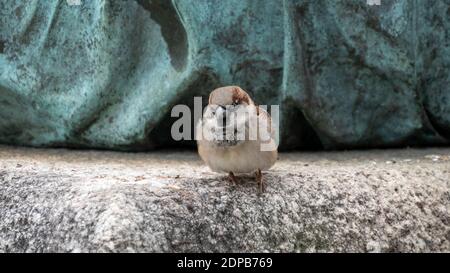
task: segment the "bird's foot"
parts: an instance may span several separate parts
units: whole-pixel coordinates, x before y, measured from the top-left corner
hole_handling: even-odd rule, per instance
[[[255,179],[257,183],[258,187],[258,192],[261,194],[265,192],[266,187],[263,179],[262,178],[262,173],[260,169],[258,169],[255,174]]]
[[[237,179],[233,172],[229,172],[228,176],[227,178],[229,182],[233,185],[236,185],[237,183]]]

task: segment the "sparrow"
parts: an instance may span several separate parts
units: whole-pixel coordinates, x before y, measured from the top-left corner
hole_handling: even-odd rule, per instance
[[[236,178],[235,174],[254,173],[260,194],[265,191],[265,184],[262,178],[262,171],[267,170],[275,164],[278,156],[277,148],[278,148],[275,138],[276,134],[271,117],[265,109],[255,104],[246,91],[237,86],[228,86],[218,88],[212,91],[209,97],[209,101],[204,111],[203,116],[196,125],[196,135],[199,155],[212,171],[228,174],[228,179],[232,184],[236,184]]]

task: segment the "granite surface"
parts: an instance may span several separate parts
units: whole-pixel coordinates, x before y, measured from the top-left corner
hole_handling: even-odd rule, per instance
[[[126,153],[61,150],[41,150],[0,146],[0,252],[267,252],[450,252],[450,149],[416,149],[307,153],[281,153],[278,163],[264,174],[268,191],[259,196],[255,181],[249,176],[240,177],[237,187],[230,185],[222,174],[212,173],[193,152],[170,151],[136,154]]]

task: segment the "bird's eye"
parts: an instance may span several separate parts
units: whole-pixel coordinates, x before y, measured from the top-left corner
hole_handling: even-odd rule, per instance
[[[234,106],[238,105],[238,103],[239,102],[235,101],[231,104]]]

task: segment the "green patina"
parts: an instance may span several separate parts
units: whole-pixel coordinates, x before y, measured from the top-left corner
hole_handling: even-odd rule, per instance
[[[176,144],[170,139],[170,108],[177,103],[192,104],[194,95],[206,96],[210,90],[222,85],[239,85],[250,93],[258,104],[279,104],[281,111],[281,143],[283,148],[349,148],[447,144],[450,138],[450,0],[382,0],[380,6],[368,6],[365,0],[308,0],[260,1],[252,0],[112,1],[82,1],[80,6],[68,5],[67,1],[24,1],[12,0],[0,2],[0,142],[20,145],[141,150]]]

